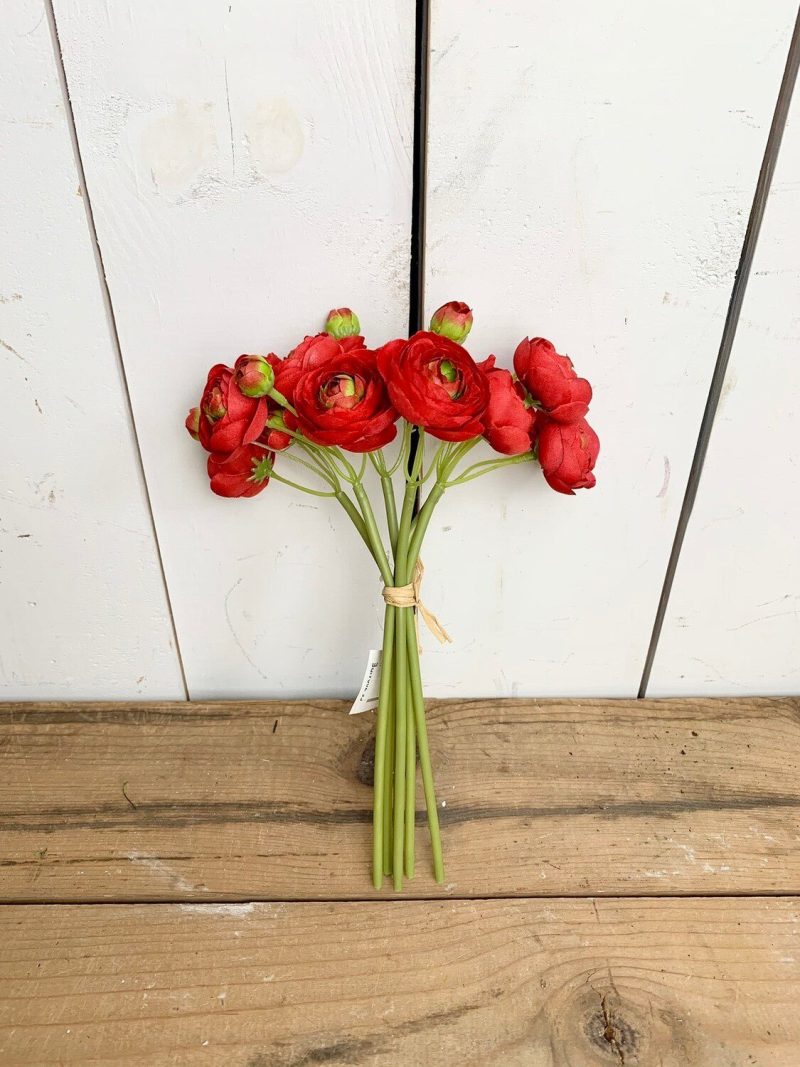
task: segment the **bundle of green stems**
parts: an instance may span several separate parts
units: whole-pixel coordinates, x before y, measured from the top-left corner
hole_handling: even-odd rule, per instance
[[[424,430],[404,422],[398,452],[390,464],[382,449],[361,455],[358,470],[340,449],[314,445],[295,432],[292,449],[280,454],[311,470],[329,486],[325,491],[300,484],[271,471],[272,478],[307,493],[335,498],[349,516],[379,571],[384,587],[391,590],[411,586],[432,514],[447,488],[465,483],[498,469],[534,459],[532,453],[484,460],[457,471],[467,455],[482,439],[477,437],[461,442],[440,442],[428,438]],[[431,845],[434,877],[439,884],[445,880],[437,801],[428,740],[414,605],[403,607],[387,602],[385,607],[380,682],[375,741],[372,872],[373,885],[380,890],[385,876],[391,876],[395,890],[402,890],[403,879],[414,877],[417,785],[417,760],[420,768]],[[373,465],[380,481],[388,538],[387,548],[364,482],[367,461]],[[395,479],[403,486],[399,512]],[[436,450],[426,460],[432,440]],[[281,420],[274,424],[285,430]]]

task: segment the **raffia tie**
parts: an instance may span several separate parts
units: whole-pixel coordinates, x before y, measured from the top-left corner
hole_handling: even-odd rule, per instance
[[[422,562],[418,559],[415,565],[413,574],[412,581],[406,585],[398,587],[384,586],[382,593],[385,603],[400,608],[416,608],[415,618],[418,650],[422,651],[419,636],[419,619],[420,615],[431,633],[443,644],[447,642],[452,643],[452,639],[433,613],[428,610],[422,601],[420,595],[420,590],[424,569]]]

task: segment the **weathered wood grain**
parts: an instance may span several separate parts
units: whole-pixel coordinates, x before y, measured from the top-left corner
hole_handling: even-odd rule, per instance
[[[348,717],[340,702],[317,703],[6,705],[0,713],[0,899],[13,902],[70,901],[335,899],[373,896],[368,877],[371,801],[369,749],[373,717]],[[554,702],[514,701],[433,702],[430,708],[431,747],[437,776],[448,882],[437,888],[428,871],[427,834],[419,811],[418,877],[405,891],[410,896],[590,895],[800,892],[800,701],[796,699]]]
[[[296,904],[5,907],[1,909],[0,1054],[3,1064],[168,1064],[222,1063],[247,1067],[299,1067],[303,1065],[502,1065],[506,1067],[688,1067],[794,1067],[800,1060],[800,900],[753,898],[746,900],[590,900]]]

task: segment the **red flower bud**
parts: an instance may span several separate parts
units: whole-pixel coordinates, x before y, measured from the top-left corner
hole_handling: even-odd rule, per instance
[[[584,418],[573,424],[564,424],[542,416],[538,436],[538,457],[546,480],[553,489],[567,495],[573,495],[576,488],[592,488],[596,482],[593,470],[599,451],[599,438]]]
[[[254,444],[247,444],[237,448],[228,455],[210,454],[208,458],[207,467],[210,483],[210,487],[215,494],[226,497],[251,497],[262,491],[268,483],[274,460],[274,453],[268,452]]]
[[[328,314],[325,325],[325,331],[335,339],[340,340],[347,337],[360,335],[360,323],[356,314],[349,308],[332,309]]]
[[[293,443],[293,437],[285,431],[286,425],[283,412],[279,410],[270,412],[268,425],[258,440],[263,443],[272,451],[283,451]]]
[[[190,435],[196,440],[200,439],[199,435],[201,412],[199,407],[193,407],[189,412],[185,421],[186,428]]]
[[[478,365],[485,375],[489,390],[489,399],[483,417],[484,437],[495,450],[506,455],[518,455],[530,451],[536,416],[535,410],[527,407],[519,387],[508,370],[495,367],[495,357],[491,356]]]
[[[430,331],[460,344],[465,341],[472,327],[473,321],[473,313],[466,303],[455,301],[451,301],[441,306],[433,315],[430,324]]]
[[[593,390],[587,380],[578,377],[569,358],[558,353],[552,343],[542,338],[525,339],[518,346],[514,355],[514,368],[519,378],[535,400],[553,420],[563,423],[575,423],[587,414]]]
[[[240,391],[249,398],[259,398],[265,396],[273,389],[275,377],[273,366],[268,361],[269,357],[242,355],[236,360],[234,380]],[[278,357],[273,356],[271,358],[277,361]]]

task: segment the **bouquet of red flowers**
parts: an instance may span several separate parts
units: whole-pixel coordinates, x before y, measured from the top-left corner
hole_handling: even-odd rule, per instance
[[[232,368],[218,363],[210,370],[199,406],[190,410],[186,429],[206,448],[211,490],[224,497],[252,497],[264,490],[272,477],[306,493],[334,498],[343,507],[379,570],[386,607],[378,689],[373,814],[373,884],[380,889],[384,875],[392,875],[395,889],[414,873],[416,795],[418,757],[430,831],[435,879],[442,883],[444,874],[434,781],[428,747],[415,614],[416,610],[440,640],[450,639],[420,601],[420,549],[434,509],[445,491],[507,466],[538,461],[548,484],[561,494],[592,487],[600,442],[585,418],[593,392],[588,381],[577,376],[571,361],[544,338],[523,339],[513,355],[514,372],[497,366],[494,355],[477,364],[463,346],[472,325],[472,313],[464,303],[450,301],[434,314],[428,330],[372,348],[366,346],[356,314],[345,308],[329,312],[324,332],[306,337],[284,359],[274,355],[241,355]],[[375,468],[381,484],[388,548],[363,481],[368,461]],[[501,455],[469,463],[467,455],[483,440]],[[286,477],[293,467],[316,480],[313,486]],[[403,488],[398,515],[395,478]],[[423,501],[419,491],[432,478]]]

